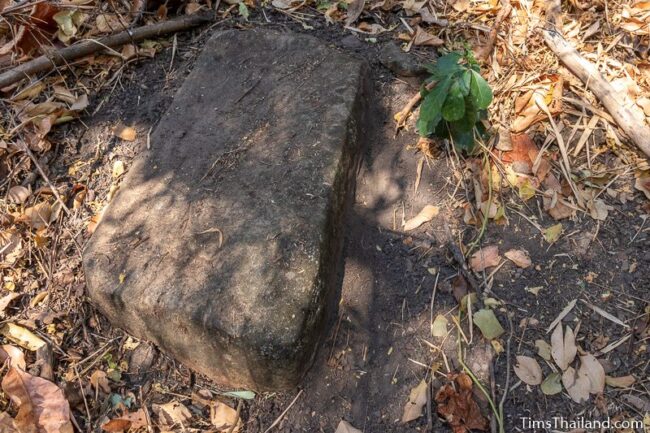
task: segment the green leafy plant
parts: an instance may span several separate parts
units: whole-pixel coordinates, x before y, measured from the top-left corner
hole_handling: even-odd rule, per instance
[[[435,86],[429,91],[426,86],[421,89],[422,99],[419,118],[417,125],[420,134],[425,137],[434,136],[451,139],[458,148],[469,151],[474,148],[476,136],[485,136],[486,129],[482,121],[488,116],[486,110],[492,101],[493,95],[492,91],[486,80],[480,74],[480,68],[471,51],[467,48],[464,53],[452,52],[439,58],[435,64],[427,65],[427,70],[432,74],[426,82],[436,82]]]

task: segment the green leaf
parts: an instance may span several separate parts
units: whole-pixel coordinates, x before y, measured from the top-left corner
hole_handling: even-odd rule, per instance
[[[457,72],[463,69],[458,63],[462,56],[461,53],[453,52],[439,58],[435,64],[425,66],[434,78],[439,80],[449,76],[456,72]]]
[[[442,107],[450,88],[452,81],[451,77],[447,77],[438,83],[425,97],[420,109],[420,118],[424,119],[428,121],[435,119],[440,113]]]
[[[472,74],[470,70],[465,70],[459,78],[458,81],[460,88],[461,91],[463,96],[468,96],[470,92],[470,89]]]
[[[238,5],[238,9],[239,15],[243,17],[247,21],[250,14],[248,8],[243,2],[239,2]]]
[[[474,71],[471,71],[472,77],[470,87],[470,91],[473,104],[479,109],[486,109],[492,101],[493,96],[492,91],[489,86],[485,79],[478,73]]]
[[[482,309],[473,314],[475,315],[473,317],[474,322],[481,331],[483,335],[486,339],[491,340],[498,337],[502,335],[505,331],[496,317],[493,311],[489,309]]]
[[[541,387],[542,392],[546,395],[554,395],[562,392],[561,375],[557,372],[553,372],[542,382]]]
[[[247,400],[251,400],[255,398],[256,394],[252,391],[248,391],[244,390],[245,391],[236,391],[224,392],[220,394],[227,397],[238,398]]]
[[[454,121],[462,119],[465,113],[465,102],[462,96],[456,96],[450,94],[447,98],[443,107],[442,111],[442,115],[445,120],[450,121]]]

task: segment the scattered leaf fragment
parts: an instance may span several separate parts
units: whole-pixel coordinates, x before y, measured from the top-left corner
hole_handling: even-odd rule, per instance
[[[445,337],[448,333],[448,328],[447,330],[448,320],[444,315],[440,314],[435,318],[431,328],[432,336],[435,337]]]
[[[192,416],[191,412],[181,403],[176,401],[172,401],[167,403],[158,405],[159,404],[152,404],[152,409],[157,416],[161,424],[168,427],[184,425]]]
[[[137,135],[136,131],[133,127],[129,127],[124,125],[120,123],[116,126],[114,131],[114,135],[126,141],[134,141]]]
[[[524,269],[530,267],[532,264],[532,262],[529,255],[526,251],[522,250],[517,250],[513,249],[508,251],[504,254],[506,258],[512,261],[517,266]]]
[[[545,229],[544,228],[543,235],[545,240],[549,243],[554,243],[560,238],[563,228],[562,224],[560,223],[559,223],[552,226]]]
[[[439,207],[431,205],[426,205],[415,217],[410,219],[404,223],[403,229],[406,231],[410,231],[429,221],[439,214]]]
[[[7,195],[8,200],[12,203],[19,204],[23,204],[31,194],[31,191],[27,188],[23,186],[18,185],[10,188]]]
[[[349,423],[347,421],[341,420],[337,427],[335,433],[362,433],[362,431],[354,427]]]
[[[544,340],[539,339],[535,341],[535,347],[536,345],[538,355],[549,362],[551,359],[551,351],[552,349],[550,345]]]
[[[605,378],[605,383],[609,386],[617,388],[627,388],[633,385],[636,381],[635,377],[631,375],[626,376],[617,377],[607,376]]]
[[[222,402],[216,401],[210,406],[210,419],[213,426],[219,431],[224,430],[226,431],[235,425],[233,432],[238,432],[241,427],[241,421],[236,410]]]
[[[423,409],[427,401],[427,394],[429,391],[429,384],[423,379],[418,385],[411,390],[407,403],[405,404],[402,419],[402,423],[407,423],[418,418],[422,415]]]
[[[590,353],[580,357],[581,364],[577,374],[584,375],[589,378],[590,384],[589,392],[592,394],[599,394],[603,392],[605,387],[605,372],[601,363]]]
[[[589,392],[591,385],[589,378],[584,373],[576,372],[573,367],[568,367],[562,375],[562,383],[570,397],[577,403],[583,403],[589,399]]]
[[[456,382],[458,390],[450,383],[443,385],[436,394],[435,399],[438,412],[452,428],[455,433],[467,432],[471,430],[478,430],[485,431],[488,427],[488,421],[481,413],[479,406],[474,399],[474,395],[472,391],[472,379],[465,373],[450,376]]]
[[[473,314],[473,321],[481,331],[481,332],[486,339],[491,340],[500,336],[505,332],[500,323],[491,309],[482,309]]]

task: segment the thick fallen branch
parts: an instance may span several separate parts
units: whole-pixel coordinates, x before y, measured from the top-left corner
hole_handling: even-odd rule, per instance
[[[543,37],[547,45],[559,58],[570,71],[583,81],[587,87],[591,91],[607,110],[618,125],[630,139],[636,145],[650,158],[650,128],[644,124],[643,120],[638,118],[627,108],[621,103],[624,99],[598,71],[593,64],[582,57],[573,46],[564,39],[555,29],[550,28],[542,30]]]
[[[196,14],[137,28],[133,30],[128,30],[96,40],[87,40],[59,50],[55,50],[0,74],[0,89],[36,74],[52,70],[56,67],[71,61],[105,49],[115,47],[188,29],[213,20],[214,14]]]

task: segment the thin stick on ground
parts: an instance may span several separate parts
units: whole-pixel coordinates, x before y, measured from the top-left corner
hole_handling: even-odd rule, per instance
[[[290,409],[296,402],[303,392],[302,388],[287,407],[278,417],[264,432],[264,433],[268,433],[270,431],[279,424],[284,417]]]
[[[128,30],[96,40],[87,40],[58,50],[54,50],[37,58],[17,66],[5,72],[0,75],[0,88],[3,88],[39,73],[47,72],[59,66],[74,60],[103,50],[151,38],[159,37],[167,34],[185,30],[209,22],[213,20],[213,14],[196,14],[137,28],[133,30]]]
[[[394,116],[397,122],[395,130],[395,134],[403,127],[405,126],[407,120],[414,108],[420,101],[422,99],[422,95],[419,90],[407,103],[401,111]],[[431,82],[425,85],[426,90],[431,90],[435,86],[436,82]]]

